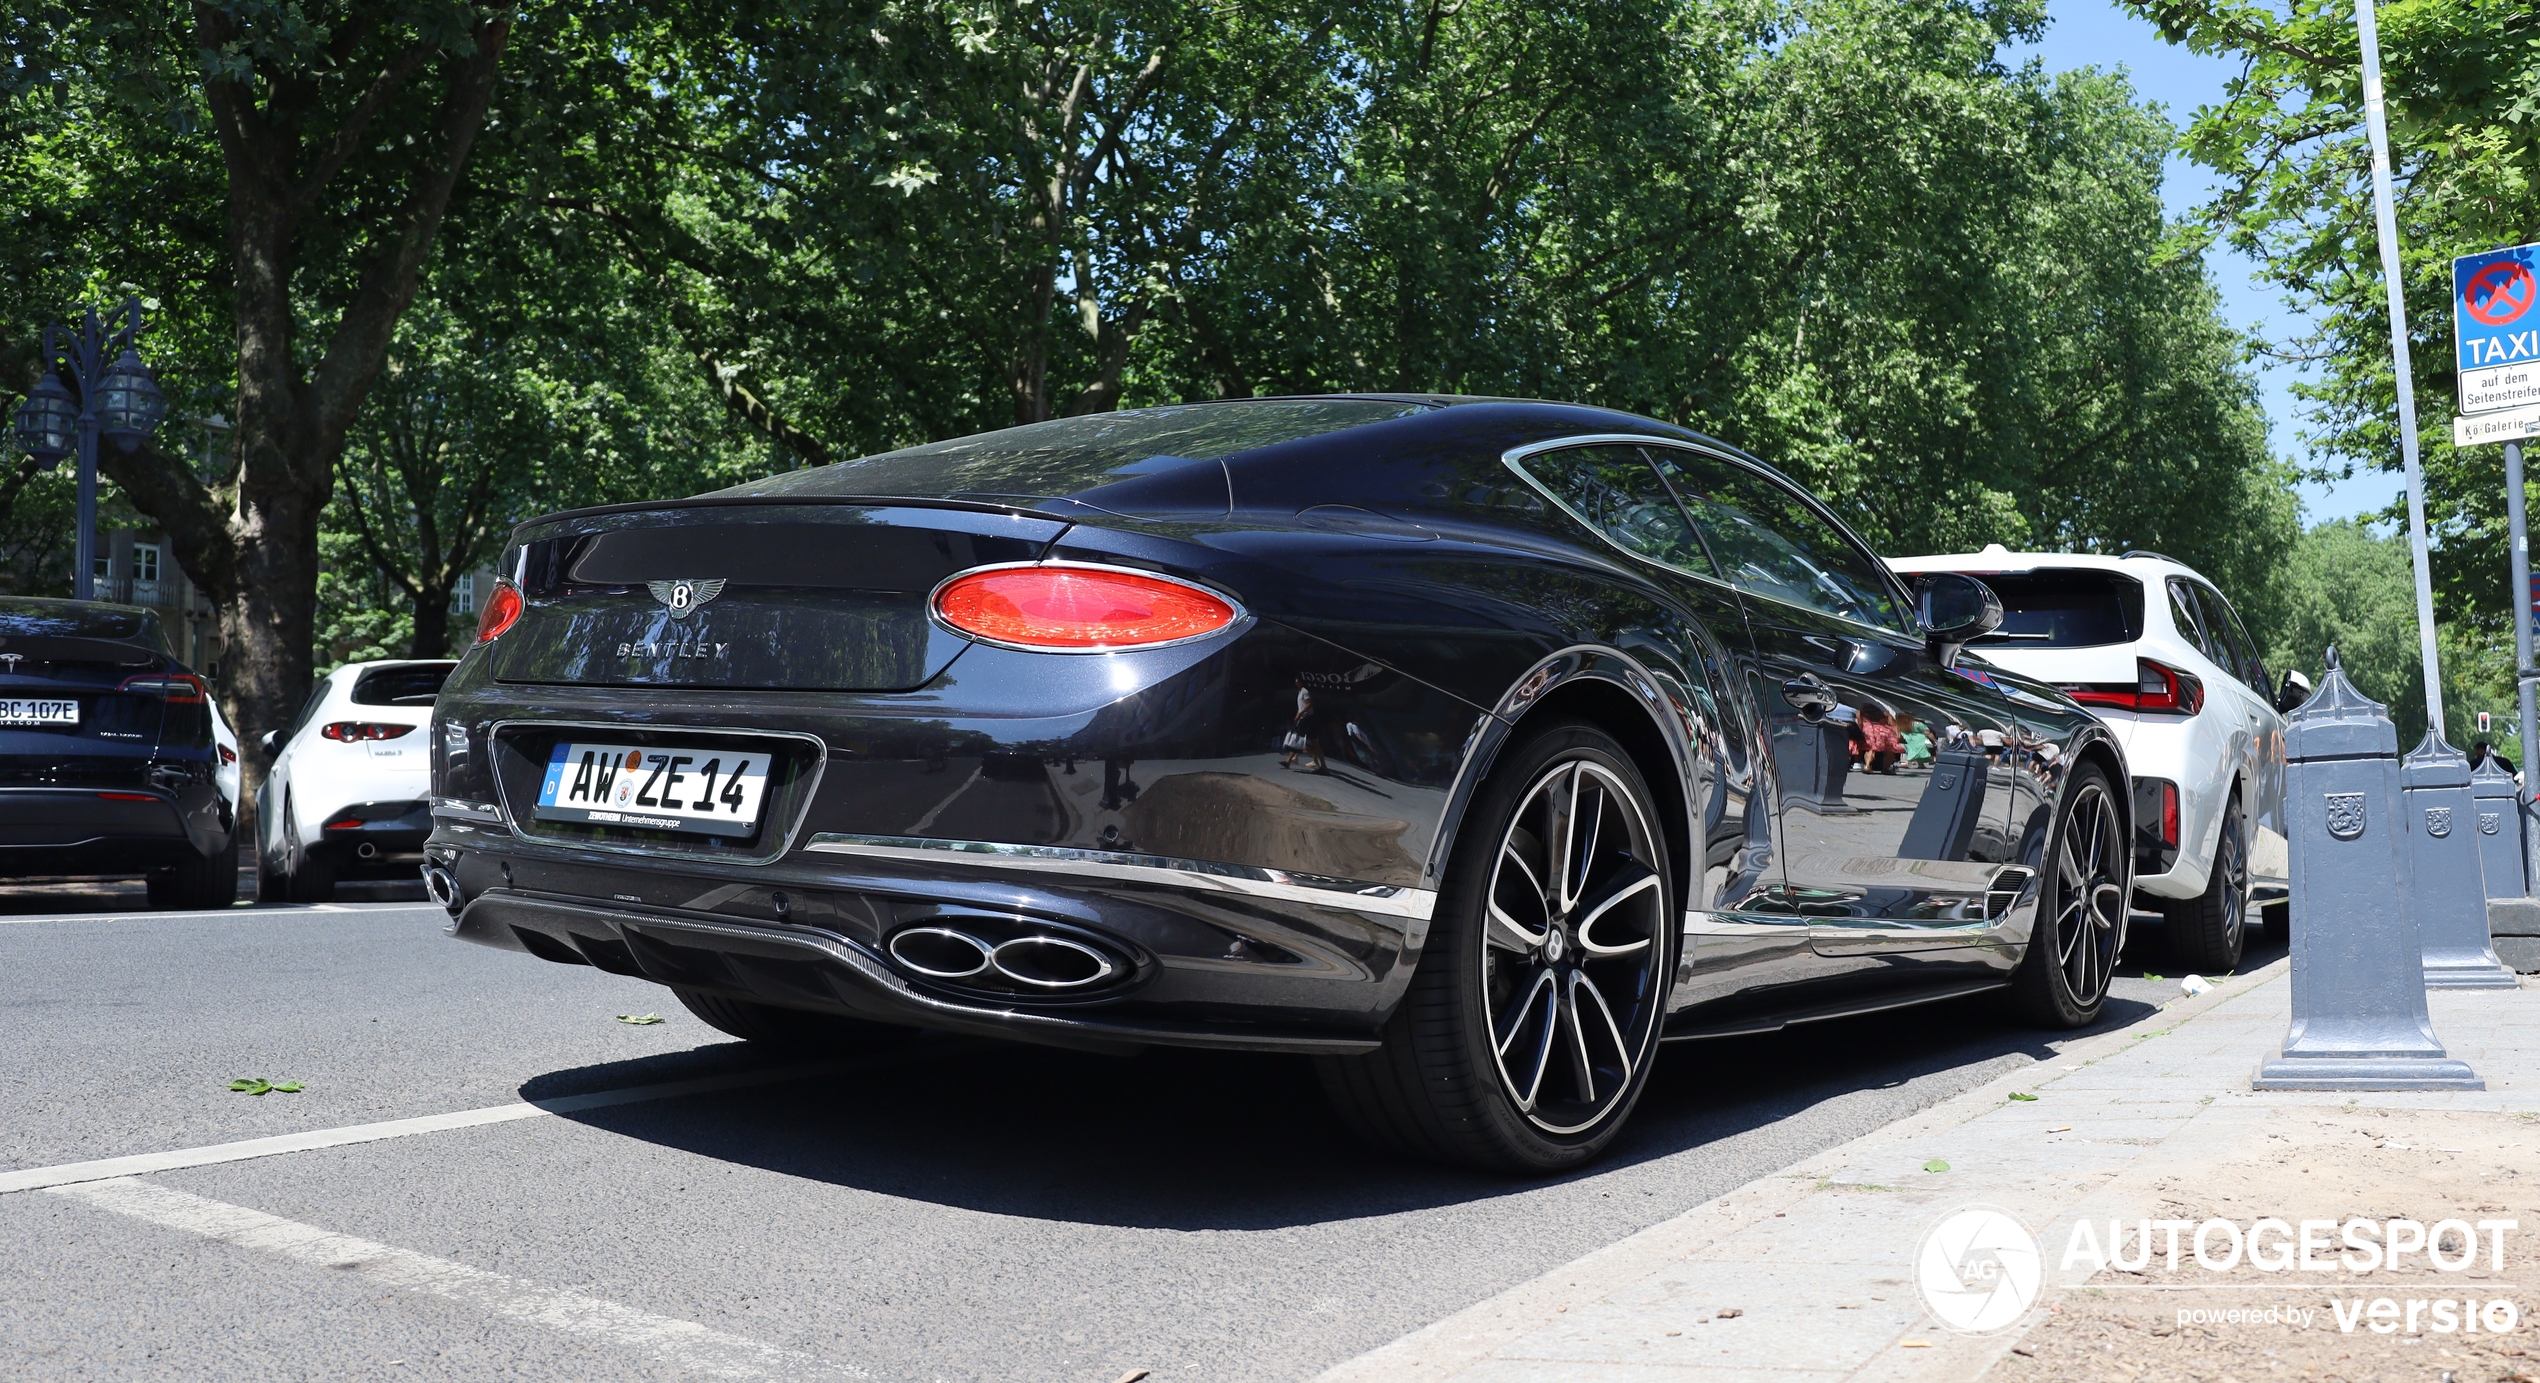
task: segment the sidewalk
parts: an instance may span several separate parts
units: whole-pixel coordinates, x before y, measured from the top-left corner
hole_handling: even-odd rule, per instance
[[[2250,1073],[2282,1044],[2290,1012],[2288,961],[2172,1004],[2156,1027],[2109,1034],[1715,1200],[1330,1371],[1320,1383],[1719,1383],[1734,1379],[1873,1380],[2409,1377],[2451,1383],[2540,1377],[2540,992],[2438,991],[2430,997],[2437,1035],[2488,1082],[2486,1092],[2364,1095],[2251,1092]],[[2157,1252],[2145,1273],[2063,1263],[2075,1223],[2175,1219],[2417,1218],[2430,1225],[2454,1215],[2520,1220],[2497,1273],[2483,1244],[2470,1268],[2432,1275],[2230,1271],[2167,1271]],[[2042,1295],[2015,1327],[1987,1337],[1951,1334],[1927,1310],[1915,1278],[1923,1237],[1950,1213],[1978,1204],[2007,1212],[2037,1236],[2045,1265]],[[2506,1334],[2435,1334],[2430,1315],[2411,1332],[2339,1327],[2328,1303],[2413,1294],[2516,1301],[2520,1324]],[[2309,1311],[2308,1324],[2187,1325],[2181,1311],[2290,1306]]]

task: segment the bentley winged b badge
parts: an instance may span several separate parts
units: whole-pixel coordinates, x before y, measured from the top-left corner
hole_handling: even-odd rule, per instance
[[[684,580],[658,580],[647,582],[648,589],[654,598],[666,607],[672,618],[684,620],[717,597],[726,584],[726,579]]]

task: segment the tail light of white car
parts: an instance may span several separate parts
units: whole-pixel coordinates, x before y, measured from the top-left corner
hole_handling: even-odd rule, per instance
[[[398,739],[418,728],[410,724],[340,721],[327,723],[320,728],[322,738],[338,742],[352,743]]]
[[[2137,680],[2132,684],[2095,683],[2068,685],[2059,688],[2083,706],[2104,707],[2148,714],[2195,715],[2202,709],[2206,697],[2202,680],[2195,675],[2148,659],[2137,659]]]

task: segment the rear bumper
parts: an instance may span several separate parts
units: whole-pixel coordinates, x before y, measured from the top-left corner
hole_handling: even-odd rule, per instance
[[[0,788],[0,877],[147,873],[223,848],[228,840],[212,801],[193,811],[183,798],[144,792],[106,793],[90,789]],[[199,836],[213,835],[208,851]]]
[[[1162,1044],[1293,1052],[1362,1052],[1399,999],[1430,923],[1432,892],[1158,857],[949,842],[819,835],[785,860],[764,866],[645,860],[523,839],[492,823],[464,824],[444,810],[443,829],[426,850],[458,917],[451,932],[467,941],[742,998],[904,1024],[1069,1045]],[[927,973],[928,958],[906,944],[911,934],[989,946],[1031,934],[1102,953],[1114,966],[1100,983],[1044,990],[986,973],[974,980]]]
[[[424,848],[433,826],[428,803],[419,800],[356,803],[332,813],[303,848],[311,854],[323,854],[334,863],[340,874],[352,875],[372,870],[410,880],[425,861]]]
[[[465,906],[450,930],[461,939],[674,986],[711,991],[763,1003],[933,1029],[1095,1050],[1164,1045],[1314,1054],[1356,1054],[1376,1047],[1373,1033],[1332,1032],[1254,1022],[1207,1022],[1161,1016],[1153,1003],[1034,1009],[970,1001],[930,991],[873,950],[838,931],[798,925],[748,923],[690,911],[644,908],[498,889],[481,894]]]

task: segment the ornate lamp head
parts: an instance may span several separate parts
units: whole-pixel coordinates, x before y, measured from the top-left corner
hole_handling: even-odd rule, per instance
[[[154,430],[166,411],[166,400],[153,375],[132,347],[127,346],[98,384],[97,401],[101,431],[126,453],[134,451]]]
[[[48,470],[77,448],[78,407],[56,374],[49,370],[16,412],[16,433],[21,445]]]

